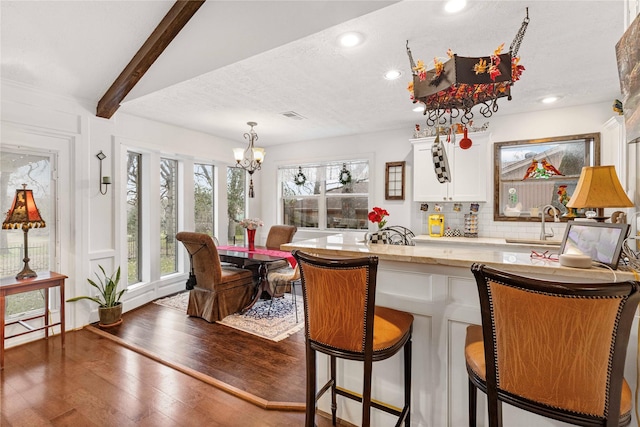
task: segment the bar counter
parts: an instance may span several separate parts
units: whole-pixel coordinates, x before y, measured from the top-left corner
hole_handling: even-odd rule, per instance
[[[518,274],[527,275],[561,276],[567,280],[613,281],[634,280],[634,274],[628,271],[616,270],[615,273],[606,268],[597,267],[586,269],[563,267],[556,261],[531,257],[531,250],[538,252],[556,252],[560,247],[529,244],[509,244],[504,239],[478,238],[436,238],[426,239],[421,236],[417,236],[418,243],[414,246],[368,244],[364,243],[364,233],[348,232],[339,234],[291,243],[283,245],[281,249],[289,251],[297,249],[325,256],[352,257],[367,255],[376,255],[381,260],[464,268],[469,269],[473,263],[483,263],[489,266]]]
[[[414,315],[412,399],[411,426],[448,426],[455,427],[468,425],[468,399],[467,376],[464,359],[464,342],[467,325],[481,323],[479,304],[476,285],[469,267],[476,262],[524,276],[568,282],[607,282],[634,280],[633,272],[617,270],[613,272],[605,268],[582,269],[563,267],[556,261],[531,257],[531,250],[555,252],[560,248],[521,244],[508,244],[502,239],[457,239],[453,241],[418,239],[416,246],[364,244],[364,232],[350,232],[289,243],[280,247],[283,251],[298,249],[321,256],[338,257],[350,257],[373,255],[379,256],[376,297],[376,304],[410,312]],[[401,406],[402,399],[400,355],[385,361],[374,363],[373,374],[373,398]],[[564,426],[565,424],[522,411],[503,404],[504,425],[522,427]],[[360,391],[362,367],[357,362],[339,361],[340,382],[348,389]],[[624,376],[633,391],[636,386],[636,369],[638,333],[637,318],[630,337]],[[346,399],[338,399],[338,416],[357,425],[360,419],[360,406]],[[392,417],[380,411],[372,410],[372,425],[393,425]],[[486,411],[486,396],[478,392],[479,425],[487,425],[480,411]],[[329,360],[320,358],[317,383],[326,381],[325,371]],[[330,401],[323,397],[319,403],[321,409],[330,413]],[[636,425],[635,414],[631,425]]]

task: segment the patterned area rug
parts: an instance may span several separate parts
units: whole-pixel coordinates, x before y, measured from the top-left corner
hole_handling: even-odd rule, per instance
[[[243,314],[233,314],[226,317],[217,323],[243,331],[273,341],[280,341],[304,328],[304,310],[301,296],[297,297],[298,322],[296,322],[295,306],[289,293],[282,298],[277,298],[273,300],[260,300],[249,310]],[[157,304],[181,311],[186,314],[189,291],[153,301]]]

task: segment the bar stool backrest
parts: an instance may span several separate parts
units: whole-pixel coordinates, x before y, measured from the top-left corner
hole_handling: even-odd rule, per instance
[[[316,344],[347,352],[360,354],[373,351],[373,322],[375,310],[375,294],[377,267],[378,261],[377,257],[368,257],[353,259],[332,259],[320,258],[298,251],[294,251],[300,269],[305,309],[305,327],[307,339]]]
[[[538,280],[514,275],[481,265],[473,265],[472,271],[476,279],[480,300],[485,352],[487,395],[493,390],[513,396],[517,400],[524,400],[552,408],[603,418],[613,415],[613,419],[618,420],[626,350],[633,318],[640,299],[637,282],[630,281],[615,283],[573,284]]]

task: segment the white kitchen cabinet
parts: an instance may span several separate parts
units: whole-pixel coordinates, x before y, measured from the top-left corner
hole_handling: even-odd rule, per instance
[[[490,136],[489,132],[469,133],[468,137],[472,140],[472,146],[468,149],[464,150],[460,148],[457,141],[462,138],[462,134],[456,135],[456,144],[446,143],[446,137],[441,139],[446,149],[449,166],[450,182],[446,183],[439,183],[435,173],[431,150],[435,137],[420,138],[410,140],[413,146],[414,201],[423,202],[451,201],[458,202],[487,202],[487,183],[491,172],[489,156]]]

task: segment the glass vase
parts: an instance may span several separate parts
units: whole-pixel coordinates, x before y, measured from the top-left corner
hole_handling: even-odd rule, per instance
[[[256,229],[247,229],[247,234],[248,250],[250,251],[254,251],[255,249],[255,239]]]

